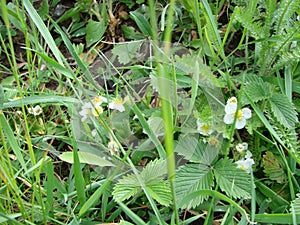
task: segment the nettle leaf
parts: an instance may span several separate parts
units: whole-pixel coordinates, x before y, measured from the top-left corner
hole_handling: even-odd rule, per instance
[[[297,122],[298,122],[297,113],[293,104],[286,95],[280,94],[273,94],[270,98],[270,103],[271,109],[275,118],[284,126],[287,128],[291,128],[294,127]]]
[[[180,202],[183,198],[189,194],[199,190],[207,189],[211,189],[214,184],[213,179],[213,174],[211,169],[209,166],[201,164],[185,164],[184,166],[180,167],[179,171],[176,173],[175,178],[175,189],[177,200],[178,201]],[[189,204],[184,206],[184,207],[191,208],[195,207],[202,203],[202,202],[208,198],[208,196],[199,196],[191,201]]]
[[[268,151],[263,156],[263,164],[264,170],[263,170],[267,177],[268,177],[272,180],[274,180],[278,182],[278,183],[282,183],[285,179],[286,181],[286,175],[282,166],[278,159],[274,155],[272,152]]]
[[[252,195],[250,195],[251,191],[251,179],[250,175],[245,172],[244,170],[237,168],[237,164],[233,163],[231,159],[222,159],[218,161],[214,167],[214,173],[218,184],[222,191],[226,192],[227,195],[232,197],[235,198],[248,198]]]
[[[172,196],[170,186],[168,181],[164,180],[164,176],[165,176],[167,172],[166,165],[166,161],[159,159],[161,160],[155,160],[149,163],[142,171],[140,175],[145,185],[147,190],[150,194],[152,198],[162,205],[169,206],[172,201]],[[137,178],[134,174],[130,174],[122,177],[115,186],[112,194],[115,200],[120,202],[130,198],[131,197],[142,191],[141,185]]]
[[[128,43],[115,45],[113,49],[112,50],[113,55],[117,56],[118,58],[119,63],[123,64],[124,65],[128,64],[128,63],[137,61],[137,52],[140,47],[141,43],[139,42],[130,42]]]
[[[184,136],[179,139],[175,148],[175,152],[176,152],[183,157],[191,162],[201,163],[209,165],[214,160],[218,153],[218,149],[205,143],[201,140],[199,140],[196,138],[192,136]]]

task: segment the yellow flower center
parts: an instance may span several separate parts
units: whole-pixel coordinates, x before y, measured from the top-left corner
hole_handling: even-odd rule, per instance
[[[242,110],[239,110],[237,115],[237,119],[241,120],[243,118],[243,114]]]
[[[123,102],[122,98],[118,97],[113,100],[115,104],[119,104],[117,105],[123,104]]]
[[[210,130],[210,126],[206,124],[204,124],[204,126],[203,124],[201,128],[203,129],[201,130],[208,131]]]

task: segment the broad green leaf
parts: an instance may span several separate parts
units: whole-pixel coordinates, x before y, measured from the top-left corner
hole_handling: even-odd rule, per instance
[[[284,126],[287,128],[291,128],[295,126],[295,122],[296,124],[298,122],[297,113],[294,106],[287,96],[282,94],[273,94],[270,99],[270,106],[275,118]]]
[[[211,169],[209,166],[200,164],[186,164],[180,168],[175,175],[175,190],[178,203],[181,202],[183,198],[192,193],[196,191],[207,189],[211,189],[214,183],[213,178],[213,174]],[[188,204],[183,206],[184,207],[191,208],[195,207],[203,202],[203,200],[207,199],[207,196],[200,196],[193,199]]]
[[[137,54],[136,54],[138,50],[141,45],[141,42],[128,42],[130,43],[119,44],[115,45],[113,49],[112,50],[113,55],[117,56],[118,58],[119,63],[125,65],[131,62],[133,63],[136,62],[137,58]]]
[[[247,75],[246,77],[245,75],[245,80],[244,91],[252,98],[253,102],[256,102],[267,99],[271,96],[273,87],[269,83],[265,83],[261,78],[256,75]],[[248,104],[247,98],[244,96],[242,99],[242,105]]]
[[[175,148],[175,152],[176,152],[183,157],[191,162],[201,163],[203,164],[210,165],[210,163],[214,160],[218,153],[218,149],[213,146],[208,145],[210,144],[205,143],[201,140],[199,140],[196,138],[192,136],[184,136],[179,139]]]
[[[164,128],[163,119],[160,117],[151,116],[148,120],[147,122],[149,126],[152,130],[154,134],[158,137],[160,136],[164,136],[164,132],[165,134]]]
[[[102,167],[105,166],[115,166],[115,165],[108,161],[94,154],[86,152],[78,152],[78,156],[80,163],[85,163],[90,165],[94,165]],[[73,152],[65,152],[61,154],[59,158],[64,161],[69,163],[73,163]]]
[[[86,29],[86,37],[87,47],[89,47],[93,44],[99,41],[103,36],[106,30],[106,23],[104,19],[103,19],[99,22],[91,20],[89,20]]]
[[[165,206],[169,206],[171,204],[172,200],[172,195],[169,183],[165,181],[161,180],[156,180],[153,184],[147,185],[147,189],[152,197],[158,202],[161,204]]]
[[[222,191],[226,192],[227,195],[233,198],[247,198],[251,197],[250,192],[251,194],[251,179],[250,175],[245,172],[244,170],[237,168],[237,164],[233,163],[231,159],[222,159],[218,161],[214,167],[214,173],[218,184]]]
[[[171,190],[168,181],[163,180],[163,176],[167,173],[166,166],[166,162],[162,160],[154,160],[147,165],[141,172],[141,177],[146,186],[147,191],[149,192],[150,196],[162,205],[169,206],[172,200]],[[128,174],[130,175],[123,176],[114,187],[113,196],[116,201],[121,202],[129,198],[142,191],[142,188],[138,179],[134,174]]]
[[[263,170],[267,177],[268,177],[272,180],[274,180],[278,182],[279,183],[281,183],[287,179],[285,172],[281,164],[277,158],[278,157],[275,157],[273,153],[269,151],[267,151],[263,156],[263,164],[264,170]]]
[[[147,184],[152,183],[150,182],[157,180],[155,179],[160,178],[167,174],[167,164],[166,160],[158,159],[155,160],[150,162],[149,162],[146,167],[141,173],[141,175],[145,182]]]
[[[139,191],[141,190],[141,188],[139,182],[137,178],[134,174],[130,174],[122,177],[115,186],[113,191],[112,193],[114,197],[114,198],[117,202],[121,202],[127,199],[128,199],[134,195]]]
[[[152,37],[152,34],[151,27],[148,21],[146,20],[145,16],[140,13],[136,11],[132,11],[134,12],[130,12],[130,17],[134,20],[141,31],[145,36]]]

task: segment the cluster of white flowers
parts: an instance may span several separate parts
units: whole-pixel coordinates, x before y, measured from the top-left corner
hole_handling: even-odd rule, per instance
[[[108,103],[108,99],[102,96],[95,96],[97,97],[93,98],[91,102],[88,102],[83,105],[79,114],[80,115],[82,116],[81,121],[84,122],[88,117],[93,116],[97,117],[104,112],[102,105],[102,103]],[[124,100],[120,97],[119,96],[115,98],[111,100],[112,101],[108,104],[108,108],[120,111],[120,112],[124,112],[126,110],[123,104],[127,101],[126,97]]]
[[[103,109],[101,105],[102,105],[103,102],[107,103],[107,99],[104,97],[100,96],[96,96],[96,97],[92,99],[92,102],[88,102],[83,105],[80,112],[78,113],[82,116],[81,121],[84,122],[88,117],[92,116],[92,115],[96,117],[103,113]]]
[[[233,124],[234,122],[235,117],[237,117],[235,125],[236,129],[240,129],[244,128],[246,124],[246,120],[252,117],[251,111],[249,108],[245,108],[238,110],[238,105],[236,97],[231,97],[230,100],[229,98],[225,107],[225,111],[226,115],[224,117],[224,122],[227,124]]]
[[[35,105],[37,106],[28,108],[28,110],[29,114],[33,114],[35,116],[40,115],[43,111],[41,107],[39,106],[41,105]]]
[[[253,159],[250,157],[252,157],[252,153],[249,151],[247,151],[245,157],[243,159],[236,161],[236,165],[237,163],[238,165],[237,167],[244,170],[248,173],[250,173],[252,168],[252,164],[253,166],[255,163]]]

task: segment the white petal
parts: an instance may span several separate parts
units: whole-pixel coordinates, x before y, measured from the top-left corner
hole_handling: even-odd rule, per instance
[[[247,142],[243,142],[242,144],[244,148],[244,150],[247,150],[248,148],[248,143]]]
[[[245,127],[246,123],[246,119],[242,118],[243,119],[239,119],[237,120],[235,125],[236,129],[241,129]]]
[[[116,104],[115,102],[111,102],[110,104],[109,102],[109,108],[112,109],[119,110],[117,111],[124,112],[125,110],[125,109],[123,105],[124,104]]]
[[[234,121],[234,114],[227,114],[223,117],[225,118],[223,119],[225,124],[232,124]]]
[[[225,109],[226,114],[232,114],[236,112],[237,108],[237,104],[229,103],[231,104],[226,104]]]
[[[237,106],[237,98],[236,97],[232,97],[227,100],[227,104],[236,104]]]
[[[236,150],[240,153],[242,153],[245,149],[242,143],[240,143],[236,145]]]
[[[85,103],[82,107],[82,109],[85,109],[92,108],[92,104],[89,102]]]
[[[249,151],[247,151],[245,157],[246,159],[250,159],[252,157],[252,153]]]
[[[243,115],[243,117],[246,119],[248,119],[252,117],[252,114],[250,109],[248,108],[244,108],[242,109]]]

